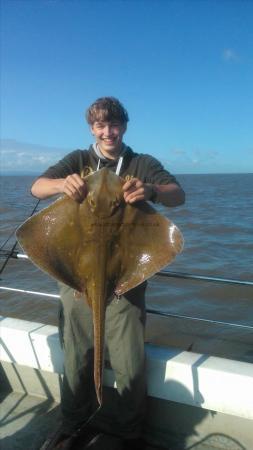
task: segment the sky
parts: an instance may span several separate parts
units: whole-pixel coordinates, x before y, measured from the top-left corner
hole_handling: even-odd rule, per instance
[[[213,0],[124,0],[1,0],[1,148],[0,163],[1,173],[40,173],[75,148],[87,148],[93,141],[84,117],[85,111],[91,103],[99,97],[108,95],[118,97],[128,111],[130,119],[124,141],[138,153],[153,154],[171,173],[236,173],[253,172],[253,1]]]

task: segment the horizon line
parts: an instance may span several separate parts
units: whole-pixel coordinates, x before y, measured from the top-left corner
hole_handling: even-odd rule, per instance
[[[200,173],[192,172],[187,172],[189,173],[183,172],[173,172],[173,175],[238,175],[249,175],[253,174],[253,172],[198,172]],[[9,170],[0,172],[0,176],[37,176],[37,177],[41,176],[41,172],[27,171],[18,171],[20,170],[12,171],[7,171]]]

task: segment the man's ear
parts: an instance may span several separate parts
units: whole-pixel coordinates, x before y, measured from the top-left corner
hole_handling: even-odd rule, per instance
[[[90,131],[92,135],[94,135],[93,126],[94,125],[90,125]]]

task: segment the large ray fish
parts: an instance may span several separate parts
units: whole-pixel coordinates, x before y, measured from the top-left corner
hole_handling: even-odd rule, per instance
[[[64,195],[49,206],[27,220],[17,229],[17,237],[20,245],[34,263],[50,275],[68,285],[85,296],[93,312],[94,336],[94,379],[97,398],[100,406],[102,402],[102,386],[104,343],[105,311],[109,299],[114,294],[119,296],[141,283],[170,263],[183,247],[183,238],[178,228],[170,221],[144,201],[131,205],[124,202],[122,187],[124,180],[108,169],[104,168],[85,177],[88,193],[86,198],[81,204]]]

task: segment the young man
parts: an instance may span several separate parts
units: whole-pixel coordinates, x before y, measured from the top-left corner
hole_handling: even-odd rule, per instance
[[[123,143],[123,136],[127,129],[128,113],[120,102],[112,97],[105,97],[97,100],[88,108],[86,117],[96,141],[88,150],[77,150],[69,154],[55,165],[51,167],[36,180],[31,189],[33,195],[41,199],[64,193],[77,202],[82,202],[87,195],[86,184],[82,177],[105,166],[126,180],[123,189],[125,202],[130,203],[145,200],[170,206],[177,206],[184,203],[184,192],[174,177],[154,158],[148,155],[138,154]],[[118,435],[122,437],[122,449],[139,449],[144,448],[140,438],[145,409],[146,385],[145,381],[144,358],[145,292],[146,282],[123,295],[119,300],[115,298],[108,306],[106,312],[106,320],[105,339],[117,384],[117,402],[118,410],[116,420],[108,431],[113,434],[116,429]],[[88,305],[75,299],[73,290],[66,285],[60,284],[61,296],[59,330],[65,357],[65,369],[61,397],[63,424],[62,430],[54,440],[55,445],[43,446],[43,449],[50,448],[64,449],[70,448],[73,441],[73,433],[92,415],[92,403],[94,390],[93,379],[93,340],[92,313]]]

